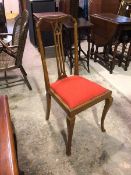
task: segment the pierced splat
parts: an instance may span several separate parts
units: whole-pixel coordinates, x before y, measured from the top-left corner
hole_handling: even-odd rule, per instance
[[[58,75],[58,79],[61,79],[67,76],[65,70],[65,66],[64,61],[65,59],[63,46],[62,35],[62,23],[61,23],[55,22],[57,23],[52,23],[52,25],[54,33],[54,41],[55,47],[56,57],[57,65]]]

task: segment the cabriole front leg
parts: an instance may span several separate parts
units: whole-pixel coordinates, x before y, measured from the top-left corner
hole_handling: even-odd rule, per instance
[[[107,113],[113,101],[113,98],[110,96],[109,98],[105,99],[105,104],[102,115],[101,120],[101,128],[102,132],[105,132],[106,131],[104,127],[104,121]]]

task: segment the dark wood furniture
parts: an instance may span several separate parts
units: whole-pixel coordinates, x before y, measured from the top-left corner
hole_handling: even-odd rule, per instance
[[[75,123],[76,114],[77,114],[86,109],[104,100],[105,102],[104,110],[103,111],[101,121],[101,129],[103,132],[105,131],[104,126],[104,121],[106,114],[112,103],[112,100],[111,91],[87,79],[80,76],[79,77],[78,58],[78,47],[77,28],[77,24],[76,20],[69,15],[62,13],[58,12],[52,14],[48,13],[43,15],[39,20],[36,26],[37,30],[37,34],[39,49],[40,51],[43,68],[45,83],[47,103],[46,120],[50,119],[49,118],[51,105],[51,97],[53,97],[64,110],[66,112],[67,116],[67,130],[68,134],[67,138],[66,153],[67,155],[71,155],[71,147],[73,131]],[[47,26],[47,24],[50,26],[54,35],[54,42],[56,58],[57,70],[58,77],[56,81],[52,83],[50,83],[46,61],[46,54],[42,39],[41,31],[43,31],[43,26]],[[70,76],[67,76],[65,67],[65,63],[64,61],[65,59],[63,47],[62,32],[63,24],[69,20],[73,23],[74,48],[74,52],[75,56],[74,61],[74,75]]]
[[[59,11],[64,12],[64,13],[72,15],[73,17],[77,19],[78,25],[78,48],[79,60],[81,60],[83,65],[87,70],[89,73],[89,64],[90,46],[90,37],[91,29],[93,25],[94,24],[92,24],[84,18],[79,18],[79,0],[60,0],[59,7]],[[65,23],[64,26],[65,26],[64,35],[65,51],[65,55],[69,57],[68,58],[70,63],[70,72],[72,75],[73,62],[74,62],[73,58],[72,49],[72,30],[73,26],[70,25],[72,24]],[[81,42],[83,39],[85,37],[88,42],[88,51],[89,52],[85,53],[81,46]],[[83,62],[83,61],[86,62],[86,67],[85,64]],[[82,55],[84,55],[84,59],[83,57]],[[68,40],[66,39],[69,38]]]
[[[78,14],[79,0],[60,0],[59,5],[59,11],[64,13],[72,15],[74,18],[78,18]]]
[[[120,6],[118,12],[119,15],[124,16],[131,17],[131,0],[121,0]]]
[[[19,4],[19,9],[21,15],[22,13],[27,7],[26,0],[18,0]]]
[[[124,68],[126,71],[129,65],[129,64],[131,48],[130,44],[131,38],[131,19],[127,17],[117,15],[109,13],[100,13],[102,14],[97,14],[91,15],[91,21],[94,25],[94,28],[92,34],[92,42],[93,44],[92,51],[93,54],[93,51],[95,56],[94,58],[95,62],[97,60],[103,65],[112,73],[115,66],[118,61],[118,65],[121,66],[123,62],[124,64]],[[103,51],[101,54],[98,50],[99,47],[102,47],[103,45]],[[118,50],[120,45],[122,45],[121,50]],[[94,45],[96,45],[96,50],[94,51]],[[129,46],[128,44],[129,42]]]
[[[28,8],[30,18],[29,19],[29,34],[30,40],[33,45],[37,47],[37,41],[36,37],[35,24],[33,18],[33,13],[39,13],[50,12],[54,12],[55,10],[55,1],[53,0],[27,0],[27,10]],[[43,36],[43,40],[47,41],[45,43],[46,46],[48,46],[52,45],[53,41],[52,40],[52,34],[51,36],[50,32],[45,32],[47,33],[43,33],[42,38]]]
[[[3,175],[18,175],[19,173],[18,169],[18,165],[16,156],[15,145],[14,141],[12,125],[10,116],[9,109],[8,101],[6,96],[0,96],[0,174]]]
[[[89,15],[90,15],[97,13],[112,13],[117,14],[120,4],[120,0],[88,0],[89,6]]]
[[[78,53],[79,59],[83,64],[85,68],[86,68],[88,72],[90,72],[89,67],[90,50],[90,40],[91,30],[93,26],[93,24],[85,19],[86,18],[78,18],[77,22],[78,32]],[[63,38],[64,38],[65,48],[64,46],[65,50],[65,55],[67,55],[70,63],[70,72],[72,75],[72,71],[74,60],[74,58],[72,52],[72,46],[73,48],[72,42],[73,38],[72,37],[72,33],[73,25],[70,24],[72,23],[66,23],[64,24],[65,28],[65,31],[64,29],[65,34]],[[83,40],[83,36],[85,40],[85,36],[88,43],[88,48],[87,53],[83,50],[81,46],[81,41]],[[86,67],[85,64],[83,62],[86,62]],[[66,39],[69,38],[68,40]]]
[[[0,50],[0,71],[5,73],[5,79],[8,87],[9,84],[7,80],[7,70],[16,69],[20,69],[21,72],[23,76],[22,82],[24,79],[24,81],[29,89],[30,90],[32,90],[31,86],[27,78],[27,74],[24,69],[22,62],[23,55],[26,41],[27,36],[28,28],[29,15],[27,10],[24,10],[22,14],[22,16],[19,16],[16,21],[14,25],[13,32],[12,34],[4,33],[5,34],[0,34],[2,36],[12,35],[12,39],[11,43],[6,43],[2,40],[0,40],[0,45],[1,43]]]
[[[0,2],[0,33],[4,33],[7,32],[7,25],[5,13],[4,2]]]

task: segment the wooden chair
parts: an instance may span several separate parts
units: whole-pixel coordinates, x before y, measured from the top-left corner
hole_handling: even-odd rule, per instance
[[[112,46],[114,45],[115,41],[119,41],[116,38],[117,31],[118,27],[118,24],[116,23],[114,23],[109,20],[102,18],[97,14],[93,14],[95,15],[91,15],[90,18],[91,21],[94,25],[92,29],[91,40],[92,44],[91,53],[91,57],[92,59],[94,55],[94,61],[97,61],[101,64],[108,70],[112,73],[116,63],[115,64],[116,59],[115,61],[116,56],[117,45],[116,43],[116,47],[112,50]],[[99,50],[100,47],[102,51]]]
[[[57,14],[46,16],[46,15],[38,21],[37,25],[36,26],[37,32],[38,44],[40,51],[43,68],[45,83],[47,103],[46,120],[50,119],[49,118],[51,105],[51,98],[52,96],[65,111],[67,114],[67,126],[68,136],[66,149],[66,153],[67,155],[71,155],[71,145],[74,126],[75,122],[76,114],[77,114],[101,101],[105,100],[105,104],[101,120],[101,129],[104,133],[105,130],[104,125],[104,120],[107,112],[112,103],[113,99],[111,95],[113,93],[109,90],[83,77],[79,76],[78,67],[78,51],[77,28],[77,23],[75,19],[69,15],[62,13],[55,13]],[[46,24],[50,24],[52,28],[52,32],[54,33],[54,41],[56,57],[57,68],[58,78],[55,82],[51,83],[50,83],[49,79],[47,66],[46,61],[46,56],[44,47],[41,34],[41,30]],[[74,52],[75,56],[74,75],[70,76],[67,76],[65,68],[63,45],[62,36],[62,23],[64,23],[66,19],[71,20],[69,21],[73,23],[74,35],[73,33],[74,39]]]
[[[124,16],[131,17],[131,0],[121,0],[120,7],[119,5],[118,15]]]
[[[7,72],[7,70],[19,68],[20,69],[22,74],[24,78],[24,80],[26,84],[30,90],[32,89],[30,84],[27,78],[27,74],[24,69],[22,64],[22,60],[25,46],[27,36],[28,28],[28,21],[29,17],[28,12],[26,9],[22,14],[22,16],[18,17],[14,25],[13,32],[12,34],[5,33],[1,33],[0,35],[4,37],[5,36],[10,35],[12,36],[12,40],[11,43],[5,43],[1,38],[0,42],[1,46],[0,47],[0,71],[6,72],[5,73],[5,77],[7,81],[6,70]]]

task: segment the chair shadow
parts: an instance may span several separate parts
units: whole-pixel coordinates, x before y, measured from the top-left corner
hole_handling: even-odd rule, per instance
[[[97,128],[96,128],[85,120],[81,118],[81,120],[77,122],[74,129],[74,133],[72,143],[72,155],[69,157],[67,157],[68,161],[72,167],[72,168],[75,172],[76,175],[89,174],[90,174],[95,170],[98,168],[102,168],[103,170],[103,165],[108,163],[114,155],[122,149],[123,151],[123,143],[112,136],[108,135],[107,133],[103,133]],[[53,134],[58,135],[54,129],[54,127],[50,121],[48,124],[50,131],[52,134],[53,143],[58,141],[54,139]],[[58,146],[54,148],[59,150],[56,152],[60,154],[65,154],[62,156],[66,156],[65,151],[63,153],[63,149],[62,148]],[[62,137],[66,137],[65,130],[61,130]],[[66,148],[65,146],[64,151]],[[57,143],[54,144],[57,145]]]
[[[100,129],[96,127],[96,128],[90,124],[84,119],[78,122],[76,126],[77,134],[75,135],[78,135],[75,147],[74,146],[75,152],[79,153],[77,154],[73,154],[71,159],[70,161],[72,164],[72,160],[75,158],[77,160],[81,159],[81,168],[77,168],[79,167],[74,164],[73,167],[75,171],[78,175],[82,173],[82,169],[86,169],[85,170],[85,172],[91,173],[94,169],[101,166],[101,168],[103,164],[106,164],[112,155],[116,154],[116,152],[121,148],[121,144],[123,144],[118,140],[110,136],[106,133],[102,133]],[[84,163],[85,165],[82,164]],[[84,166],[86,165],[87,167]],[[81,138],[80,136],[81,134]]]

